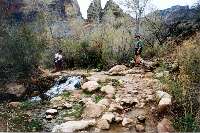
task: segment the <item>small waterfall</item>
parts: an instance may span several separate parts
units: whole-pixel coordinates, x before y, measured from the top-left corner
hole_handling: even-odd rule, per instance
[[[71,76],[73,77],[65,76],[60,76],[60,77],[56,82],[54,86],[49,89],[45,94],[44,92],[45,97],[47,97],[51,99],[52,98],[63,93],[65,91],[72,91],[77,89],[81,87],[81,85],[82,77],[80,76]],[[31,101],[38,101],[42,100],[41,97],[42,96],[35,96],[37,97],[33,97],[32,96]]]

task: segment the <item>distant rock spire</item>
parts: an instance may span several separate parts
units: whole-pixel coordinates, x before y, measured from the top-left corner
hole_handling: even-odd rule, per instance
[[[98,24],[101,20],[102,12],[101,0],[93,0],[90,5],[87,11],[87,14],[88,20],[92,21],[96,21]]]

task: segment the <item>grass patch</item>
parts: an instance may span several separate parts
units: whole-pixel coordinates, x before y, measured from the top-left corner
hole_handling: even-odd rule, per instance
[[[100,95],[96,95],[95,98],[95,103],[97,103],[104,98],[104,97]]]
[[[72,117],[72,116],[76,118],[80,118],[82,114],[84,107],[82,104],[78,103],[77,103],[73,105],[72,109],[67,110],[66,115],[68,117]]]
[[[180,116],[178,119],[176,118],[173,123],[174,126],[177,130],[178,128],[180,132],[199,132],[200,130],[200,129],[196,121],[195,120],[195,119],[192,114],[188,113],[190,114],[185,114],[185,116],[184,116],[180,118]]]
[[[68,100],[70,98],[71,94],[70,92],[64,92],[62,95],[62,97],[66,100]]]

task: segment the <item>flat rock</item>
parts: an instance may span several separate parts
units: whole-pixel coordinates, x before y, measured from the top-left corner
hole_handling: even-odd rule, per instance
[[[97,104],[93,103],[89,103],[87,104],[86,105],[86,106],[84,110],[83,117],[95,118],[101,116],[101,114],[105,111],[106,107],[105,105]]]
[[[110,125],[108,121],[104,119],[100,119],[97,124],[97,126],[99,129],[106,130],[110,129]]]
[[[60,125],[58,125],[54,126],[52,132],[73,132],[77,131],[82,130],[89,127],[90,126],[94,126],[96,123],[95,119],[93,120],[89,120],[73,121],[69,121]]]
[[[97,82],[98,81],[89,81],[87,82],[82,85],[82,89],[90,92],[97,90],[100,86]]]
[[[107,106],[107,108],[110,104],[110,100],[109,99],[105,99],[105,98],[101,100],[98,102],[98,104]]]
[[[114,114],[110,112],[106,112],[102,117],[101,119],[105,119],[106,120],[110,123],[112,122],[115,117],[115,115]]]
[[[112,103],[109,108],[108,111],[113,112],[119,110],[123,110],[123,107],[120,105],[116,103]]]
[[[127,126],[129,124],[133,123],[133,120],[129,118],[125,118],[127,117],[123,118],[122,125],[123,126]]]
[[[111,75],[124,75],[124,71],[128,70],[126,69],[128,68],[124,65],[117,65],[115,66],[108,71],[108,74]]]
[[[114,87],[110,85],[105,85],[107,86],[103,86],[101,89],[101,91],[106,93],[107,94],[115,94],[115,88]]]

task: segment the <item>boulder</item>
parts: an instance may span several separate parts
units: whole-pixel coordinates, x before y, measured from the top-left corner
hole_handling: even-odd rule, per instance
[[[137,118],[138,122],[143,123],[145,123],[146,119],[146,117],[142,115],[141,115],[137,116]]]
[[[107,108],[110,104],[110,103],[109,99],[103,99],[99,101],[98,104],[103,105],[105,105]]]
[[[110,112],[106,112],[102,117],[101,119],[105,119],[106,120],[110,123],[112,122],[115,117],[115,115],[114,114]]]
[[[158,106],[158,111],[161,112],[165,111],[166,109],[172,105],[172,98],[168,93],[161,91],[157,91],[157,97],[161,99],[160,100]]]
[[[144,125],[140,124],[136,124],[135,128],[137,132],[145,132],[145,128]]]
[[[59,112],[55,109],[49,109],[46,111],[46,115],[55,115]]]
[[[101,114],[105,111],[106,107],[107,106],[99,104],[91,103],[87,103],[83,113],[83,117],[95,118],[101,116]]]
[[[172,103],[171,98],[162,98],[159,103],[158,106],[158,111],[161,112],[165,111],[166,109],[172,105]]]
[[[99,129],[106,130],[110,129],[110,125],[108,121],[104,119],[100,119],[97,124],[97,126]]]
[[[122,122],[123,118],[119,116],[116,116],[115,118],[115,122],[118,122],[116,123]]]
[[[137,98],[129,97],[123,97],[125,98],[121,99],[121,105],[130,105],[130,106],[138,104],[139,102]]]
[[[60,125],[58,125],[54,126],[52,132],[73,132],[77,131],[82,130],[89,127],[89,126],[93,126],[97,123],[96,122],[95,120],[82,120],[80,121],[69,121]]]
[[[115,88],[114,87],[110,85],[105,85],[107,86],[103,86],[101,89],[102,92],[104,92],[109,95],[109,94],[113,94],[111,95],[115,94]]]
[[[157,128],[158,133],[160,133],[167,132],[165,133],[174,132],[175,131],[172,125],[171,121],[167,120],[169,119],[164,118],[161,122],[158,123]]]
[[[113,103],[109,106],[111,107],[107,110],[111,112],[112,112],[120,110],[123,110],[123,107],[120,105],[116,103]]]
[[[100,86],[96,81],[89,81],[87,82],[82,85],[82,89],[90,92],[97,90]]]
[[[21,97],[24,93],[25,95],[26,89],[23,85],[20,85],[16,83],[9,83],[11,84],[7,84],[6,87],[6,93],[12,94],[18,96],[16,97]]]
[[[129,124],[133,123],[133,120],[129,118],[125,118],[127,117],[123,118],[122,122],[122,126],[127,126]]]
[[[126,69],[128,68],[124,65],[117,65],[115,66],[108,71],[108,74],[111,75],[124,75],[124,71],[128,70]]]

